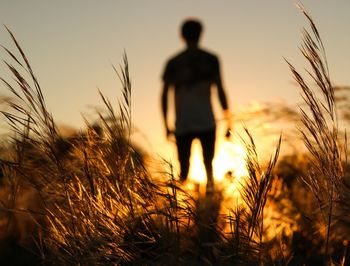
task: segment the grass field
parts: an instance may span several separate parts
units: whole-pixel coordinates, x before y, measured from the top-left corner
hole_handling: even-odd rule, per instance
[[[86,121],[86,129],[68,137],[63,137],[45,103],[44,94],[26,56],[13,34],[9,32],[16,48],[15,53],[5,48],[13,61],[5,63],[14,76],[14,83],[2,79],[4,85],[12,94],[12,98],[4,100],[9,106],[1,112],[12,130],[12,138],[1,145],[0,172],[0,256],[5,265],[349,265],[348,247],[350,226],[349,208],[350,188],[347,142],[346,135],[338,127],[335,91],[329,76],[327,60],[320,35],[310,15],[300,6],[310,27],[302,31],[302,42],[300,50],[308,65],[308,72],[303,76],[289,61],[285,62],[301,89],[304,104],[298,116],[302,126],[298,129],[306,151],[280,157],[281,137],[269,154],[258,154],[253,135],[246,129],[244,140],[247,173],[236,186],[237,194],[231,195],[228,189],[236,177],[227,178],[224,184],[218,184],[214,193],[202,193],[198,187],[191,189],[178,183],[173,166],[163,161],[158,174],[150,173],[144,154],[132,142],[131,103],[132,91],[126,54],[121,71],[116,71],[121,82],[123,97],[115,111],[112,103],[100,93],[105,110],[98,113],[99,119],[93,123]],[[271,158],[260,162],[258,158]]]

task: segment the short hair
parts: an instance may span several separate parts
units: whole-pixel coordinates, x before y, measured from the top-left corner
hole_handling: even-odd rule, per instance
[[[199,20],[193,19],[189,19],[185,21],[184,21],[182,25],[182,35],[184,39],[188,42],[198,42],[199,40],[200,35],[202,31],[202,24]]]

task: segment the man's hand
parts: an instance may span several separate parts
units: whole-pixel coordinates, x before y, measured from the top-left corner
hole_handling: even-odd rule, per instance
[[[232,115],[230,111],[230,109],[226,109],[225,111],[224,109],[224,118],[226,121],[227,125],[227,129],[225,135],[226,138],[229,138],[233,133],[233,131],[231,127],[232,121]]]
[[[226,138],[230,138],[233,133],[232,129],[229,127],[228,127],[226,131],[225,136]]]

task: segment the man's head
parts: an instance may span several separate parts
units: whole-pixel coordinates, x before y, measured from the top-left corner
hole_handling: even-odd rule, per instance
[[[189,44],[198,44],[199,40],[202,30],[202,25],[200,21],[195,19],[189,19],[183,22],[181,30],[182,36],[188,45]]]

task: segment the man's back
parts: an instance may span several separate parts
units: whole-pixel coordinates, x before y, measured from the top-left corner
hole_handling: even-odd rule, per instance
[[[181,134],[183,133],[204,131],[215,127],[214,118],[211,105],[211,86],[215,81],[219,74],[219,64],[216,56],[204,50],[197,48],[194,48],[185,50],[169,60],[166,66],[163,78],[164,82],[174,87],[175,91],[176,123],[176,132]]]
[[[181,52],[177,55],[169,60],[166,67],[163,77],[164,81],[168,82],[169,84],[174,85],[176,90],[179,87],[191,87],[193,84],[203,82],[213,82],[214,78],[219,72],[219,67],[218,60],[216,56],[202,49],[196,48],[188,49]]]

